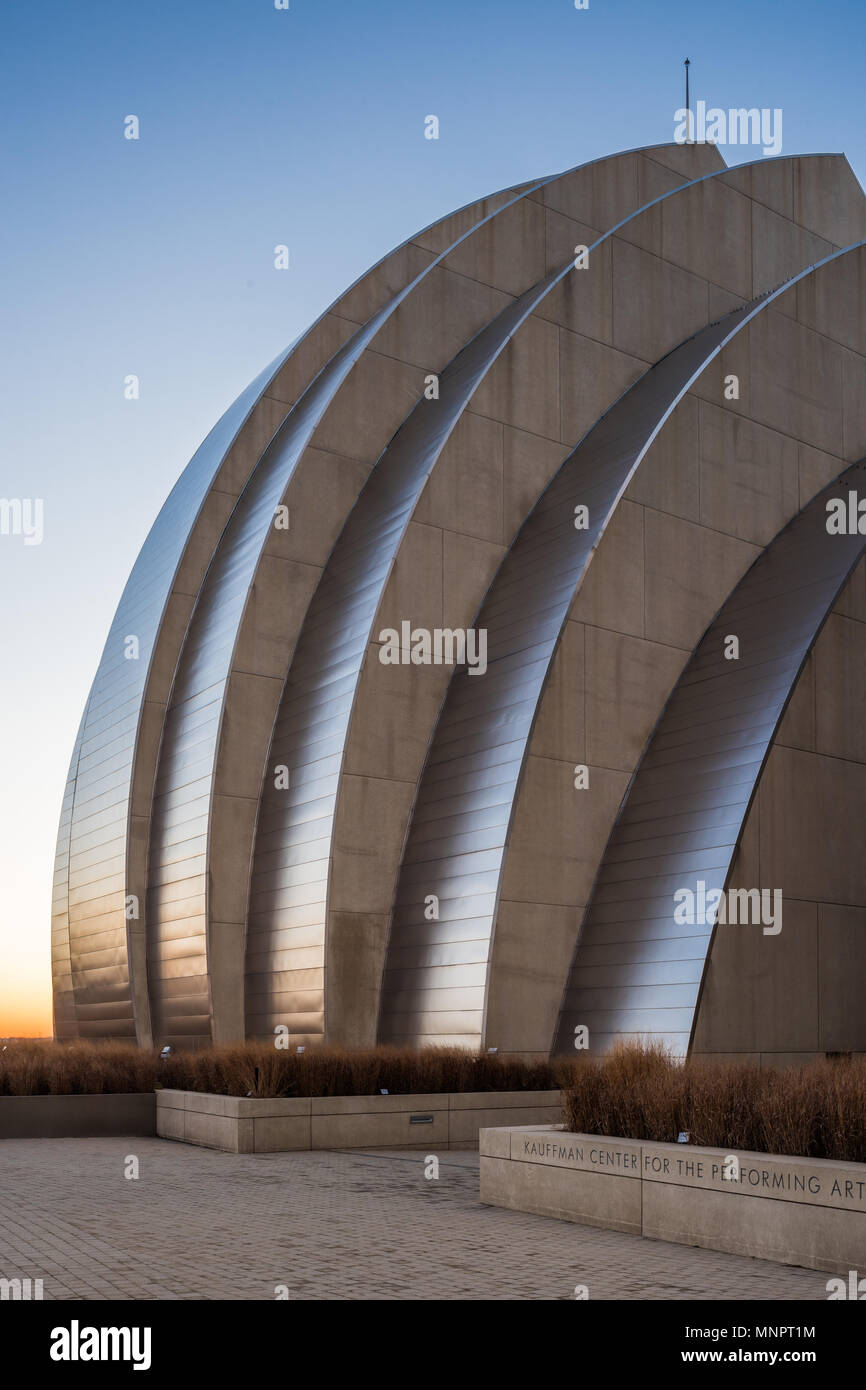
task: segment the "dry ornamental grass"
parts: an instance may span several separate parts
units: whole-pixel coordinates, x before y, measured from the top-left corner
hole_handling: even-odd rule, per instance
[[[264,1097],[348,1096],[378,1094],[384,1089],[395,1095],[473,1091],[514,1091],[556,1089],[570,1072],[567,1064],[522,1062],[456,1048],[407,1049],[385,1048],[355,1049],[309,1047],[302,1053],[257,1043],[175,1052],[162,1061],[158,1050],[137,1049],[134,1045],[11,1041],[0,1054],[0,1095],[95,1093],[146,1091],[158,1086],[226,1095]]]
[[[689,1131],[690,1143],[732,1150],[866,1162],[866,1059],[821,1061],[783,1069],[761,1069],[747,1065],[699,1059],[683,1064],[657,1045],[617,1047],[607,1058],[578,1066],[564,1094],[564,1119],[566,1130],[658,1142],[674,1142],[679,1132]]]
[[[0,1095],[89,1094],[142,1092],[153,1089],[157,1076],[157,1053],[131,1044],[107,1043],[103,1044],[73,1043],[60,1045],[47,1041],[25,1041],[8,1041],[0,1051]]]
[[[744,1151],[866,1162],[866,1059],[823,1061],[781,1071],[700,1059],[683,1064],[659,1046],[622,1045],[602,1060],[528,1062],[455,1048],[406,1049],[386,1048],[353,1049],[309,1047],[302,1053],[257,1043],[173,1053],[163,1061],[157,1052],[129,1044],[8,1042],[0,1053],[0,1095],[139,1093],[159,1086],[233,1096],[280,1097],[390,1095],[459,1092],[546,1090],[563,1087],[564,1125],[570,1131],[671,1143],[681,1131],[689,1131],[692,1144]]]

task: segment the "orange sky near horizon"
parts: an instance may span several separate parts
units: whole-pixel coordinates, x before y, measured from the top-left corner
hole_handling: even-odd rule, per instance
[[[51,989],[50,980],[46,981],[44,977],[33,980],[0,980],[0,1037],[51,1037],[53,1032]]]
[[[0,805],[0,842],[3,846],[0,880],[2,899],[0,914],[0,1037],[51,1037],[53,1033],[50,928],[51,913],[51,890],[57,808],[62,794],[61,780],[65,771],[65,750],[60,745],[62,732],[50,741],[49,752],[29,755],[37,770],[28,784],[25,764],[28,749],[33,750],[33,740],[24,740],[24,752],[15,752],[10,738],[4,748],[8,764],[13,764]]]

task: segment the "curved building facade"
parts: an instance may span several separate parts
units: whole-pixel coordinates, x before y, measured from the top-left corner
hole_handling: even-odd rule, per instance
[[[866,873],[860,838],[866,801],[866,476],[866,199],[843,156],[782,157],[728,169],[712,144],[631,151],[490,196],[430,226],[374,267],[240,396],[198,450],[155,521],[121,598],[74,746],[58,836],[52,939],[56,1035],[199,1046],[288,1030],[299,1043],[489,1046],[524,1055],[607,1049],[617,1037],[656,1036],[675,1049],[776,1061],[866,1048]]]

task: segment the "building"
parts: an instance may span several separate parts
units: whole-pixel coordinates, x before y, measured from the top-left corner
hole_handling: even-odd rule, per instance
[[[455,1043],[536,1055],[649,1034],[682,1051],[782,1060],[866,1049],[866,867],[861,844],[866,804],[866,571],[856,518],[866,440],[866,199],[843,156],[778,157],[728,169],[713,144],[672,145],[628,152],[486,198],[430,226],[374,267],[236,400],[198,450],[157,517],[119,602],[74,748],[58,836],[53,928],[56,1037],[121,1038],[189,1046],[271,1035],[282,1024],[299,1043]],[[719,894],[760,920],[713,925]],[[837,497],[856,524],[828,528]]]

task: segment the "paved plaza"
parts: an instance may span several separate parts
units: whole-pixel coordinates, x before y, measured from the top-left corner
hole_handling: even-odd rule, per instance
[[[426,1179],[423,1153],[334,1151],[235,1156],[153,1138],[8,1140],[0,1143],[0,1277],[43,1278],[45,1299],[274,1299],[283,1285],[290,1299],[574,1299],[575,1285],[587,1285],[590,1299],[825,1299],[826,1274],[661,1242],[485,1206],[478,1201],[478,1153],[448,1152],[439,1155],[439,1179]],[[133,1154],[138,1160],[139,1178],[125,1178]]]

